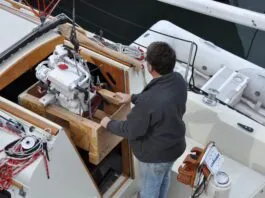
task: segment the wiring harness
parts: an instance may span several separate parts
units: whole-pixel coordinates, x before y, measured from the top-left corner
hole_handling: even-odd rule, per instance
[[[0,191],[9,189],[8,188],[12,185],[13,179],[16,176],[23,170],[30,165],[40,157],[43,156],[44,161],[47,175],[49,179],[49,171],[48,164],[49,158],[47,146],[47,142],[42,139],[37,137],[33,135],[27,135],[22,125],[17,122],[13,120],[8,119],[2,116],[0,118],[0,128],[2,131],[6,131],[18,137],[18,139],[10,143],[3,148],[0,152]]]

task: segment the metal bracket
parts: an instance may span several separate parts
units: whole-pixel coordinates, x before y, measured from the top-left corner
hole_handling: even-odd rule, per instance
[[[217,91],[219,90],[209,88],[207,94],[208,92],[208,95],[203,97],[203,102],[208,105],[212,106],[216,106],[217,105],[217,101],[218,101],[216,97],[219,92]]]

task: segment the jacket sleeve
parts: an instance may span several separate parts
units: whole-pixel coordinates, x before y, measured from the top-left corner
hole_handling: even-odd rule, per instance
[[[148,129],[150,122],[151,118],[151,114],[149,110],[148,109],[147,104],[141,101],[142,102],[137,102],[137,103],[127,117],[127,121],[121,121],[113,120],[109,122],[107,126],[107,130],[112,133],[123,137],[128,138],[128,140],[134,140],[140,137],[145,135]]]
[[[132,94],[131,97],[131,102],[134,104],[136,104],[136,102],[138,98],[140,95],[141,94]]]

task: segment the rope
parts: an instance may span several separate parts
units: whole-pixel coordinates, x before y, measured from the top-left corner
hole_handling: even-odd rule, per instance
[[[31,10],[34,15],[40,18],[41,23],[43,24],[48,16],[52,13],[55,8],[59,3],[62,0],[50,0],[46,6],[45,0],[37,0],[36,10],[35,11],[33,3],[31,0],[31,4],[27,1],[29,0],[22,0]],[[37,9],[38,11],[38,12],[36,11]]]
[[[18,140],[14,141],[7,145],[4,149],[0,150],[0,153],[3,152],[5,153],[5,157],[0,160],[0,191],[8,189],[12,184],[13,178],[17,175],[41,156],[43,156],[44,160],[47,177],[50,178],[49,172],[48,161],[48,156],[47,143],[41,139],[31,135],[26,135],[22,133],[13,132],[12,129],[5,127],[2,122],[0,128],[5,129],[17,135],[18,137],[21,136]]]
[[[120,44],[116,44],[117,48],[117,51],[121,53],[125,54],[129,56],[137,59],[142,60],[144,59],[144,55],[143,50],[142,50],[138,47],[139,48],[135,47],[127,46]]]
[[[11,186],[12,182],[12,174],[13,176],[12,168],[10,166],[6,165],[0,167],[0,191],[6,190]]]

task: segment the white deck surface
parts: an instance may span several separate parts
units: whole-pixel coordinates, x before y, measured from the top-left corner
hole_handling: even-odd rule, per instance
[[[232,185],[231,192],[229,197],[232,198],[240,197],[241,198],[247,198],[252,197],[263,188],[264,188],[265,184],[265,176],[249,168],[226,156],[224,156],[225,161],[223,165],[222,166],[221,171],[223,171],[227,173],[232,181]],[[187,137],[186,136],[187,146],[187,147],[184,153],[174,164],[172,168],[172,172],[178,173],[178,168],[182,163],[186,156],[192,148],[198,146],[196,147],[205,148],[202,145]]]
[[[27,34],[32,31],[33,28],[36,27],[36,24],[19,17],[4,10],[0,9],[0,25],[1,29],[0,34],[0,53],[2,53],[2,52],[25,36]]]

